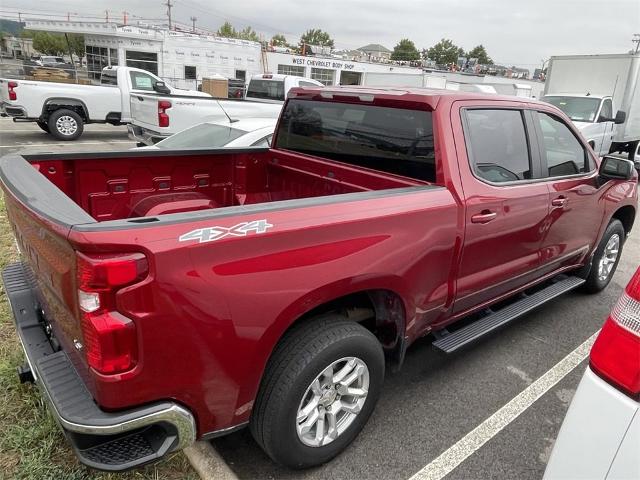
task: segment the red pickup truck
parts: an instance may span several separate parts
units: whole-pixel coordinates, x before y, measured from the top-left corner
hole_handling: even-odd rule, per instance
[[[493,331],[539,305],[578,286],[595,293],[609,283],[636,215],[637,175],[630,161],[609,156],[600,162],[563,112],[550,105],[526,99],[440,91],[327,87],[291,90],[270,149],[65,154],[3,157],[0,172],[8,216],[24,259],[2,273],[28,363],[19,370],[22,380],[35,380],[82,463],[104,470],[121,470],[148,463],[197,439],[209,439],[249,425],[256,440],[274,460],[296,469],[325,462],[343,450],[362,429],[379,398],[386,366],[399,367],[409,344],[431,333],[436,349],[450,353]]]

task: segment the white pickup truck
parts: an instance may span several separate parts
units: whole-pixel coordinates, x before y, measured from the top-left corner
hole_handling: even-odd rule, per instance
[[[597,154],[601,156],[614,152],[624,153],[632,160],[639,155],[640,143],[640,54],[612,54],[608,55],[580,55],[551,57],[548,68],[544,96],[540,99],[558,107],[568,115]]]
[[[102,72],[100,85],[84,85],[12,79],[0,79],[0,115],[13,117],[14,121],[35,122],[43,130],[60,140],[75,140],[82,134],[84,125],[88,123],[106,123],[114,125],[121,125],[131,121],[129,94],[133,92],[160,92],[164,94],[178,94],[182,97],[211,97],[205,93],[194,91],[180,90],[165,84],[160,78],[144,70],[130,67],[106,67]]]
[[[283,104],[268,104],[234,99],[222,100],[211,97],[205,98],[196,98],[177,95],[162,95],[151,93],[140,93],[132,92],[130,96],[131,122],[128,126],[129,137],[139,145],[152,145],[174,134],[200,123],[225,120],[231,123],[241,119],[250,118],[278,118]]]

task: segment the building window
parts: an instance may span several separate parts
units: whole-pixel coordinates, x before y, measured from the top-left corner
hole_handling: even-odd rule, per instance
[[[118,57],[118,50],[116,49],[110,49],[109,52],[109,64],[112,66],[116,66],[119,64]]]
[[[185,64],[184,69],[184,78],[187,80],[195,80],[197,77],[196,67],[194,66],[186,66]]]
[[[157,75],[158,73],[157,53],[148,52],[130,51],[126,51],[126,66],[145,70]]]
[[[290,75],[304,77],[305,75],[305,67],[301,66],[287,65],[278,65],[278,74]]]
[[[101,75],[102,69],[110,65],[109,60],[109,48],[91,46],[87,45],[85,49],[87,61],[87,66],[88,76],[93,79],[100,79]],[[117,55],[116,57],[116,61],[115,65],[117,65]]]
[[[235,78],[239,80],[246,81],[246,71],[244,70],[236,70],[235,73]]]
[[[311,78],[315,80],[319,81],[325,85],[334,85],[334,78],[335,70],[330,69],[312,68],[311,71]]]

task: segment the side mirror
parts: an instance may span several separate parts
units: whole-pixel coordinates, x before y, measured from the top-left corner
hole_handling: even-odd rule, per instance
[[[604,180],[629,180],[633,179],[635,171],[635,166],[633,162],[625,158],[613,156],[605,156],[600,164],[599,173],[600,178]]]
[[[153,83],[153,88],[157,93],[164,94],[170,94],[171,90],[167,87],[165,83],[161,81],[157,81]]]
[[[626,112],[619,110],[618,110],[615,117],[614,122],[616,124],[623,124],[626,120]]]

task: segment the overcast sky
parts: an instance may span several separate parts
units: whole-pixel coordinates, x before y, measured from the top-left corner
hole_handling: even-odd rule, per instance
[[[267,38],[276,33],[284,33],[290,42],[296,43],[303,32],[309,28],[320,28],[329,32],[336,42],[336,47],[354,49],[369,43],[380,43],[392,49],[399,39],[406,37],[414,41],[419,50],[431,46],[441,38],[449,38],[466,50],[483,43],[492,58],[498,63],[534,68],[551,55],[572,54],[625,53],[632,48],[631,38],[634,33],[640,33],[640,0],[339,0],[303,1],[297,0],[173,0],[173,18],[188,25],[190,16],[198,17],[197,26],[214,30],[227,19],[237,28],[249,25]],[[127,9],[133,21],[143,18],[166,18],[165,0],[56,0],[50,3],[39,0],[0,0],[0,15],[19,10],[64,14],[68,12],[104,17],[105,9],[109,9],[111,17],[122,18],[122,11]]]

